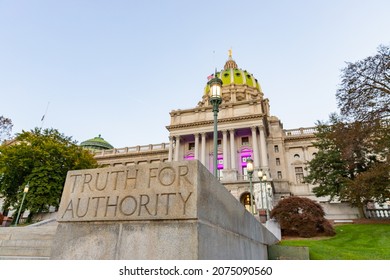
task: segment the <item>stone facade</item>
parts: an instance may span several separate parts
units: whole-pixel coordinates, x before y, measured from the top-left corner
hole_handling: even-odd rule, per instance
[[[316,198],[312,192],[314,186],[303,182],[303,177],[307,175],[304,164],[315,156],[317,150],[313,146],[315,127],[284,130],[282,123],[277,117],[270,114],[269,100],[265,98],[259,83],[250,73],[245,70],[240,69],[230,55],[224,67],[217,75],[223,81],[222,94],[222,103],[219,108],[218,121],[218,162],[219,178],[222,184],[240,201],[248,207],[249,187],[246,169],[246,161],[249,157],[253,159],[255,170],[253,174],[253,183],[260,183],[256,171],[260,170],[268,176],[266,184],[271,191],[269,195],[272,199],[271,208],[278,200],[291,195],[305,196],[324,203],[328,203],[328,198]],[[95,154],[99,163],[111,166],[144,164],[149,163],[189,160],[198,160],[211,171],[213,170],[213,116],[212,107],[209,101],[209,89],[206,85],[203,95],[196,107],[190,109],[176,110],[170,112],[170,124],[166,127],[169,132],[169,143],[100,151]],[[347,216],[341,211],[332,209],[330,218],[355,218],[358,213],[352,210]],[[328,204],[326,209],[333,208]],[[340,205],[334,205],[335,209]]]

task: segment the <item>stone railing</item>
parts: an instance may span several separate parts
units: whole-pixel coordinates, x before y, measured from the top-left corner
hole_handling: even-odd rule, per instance
[[[239,174],[238,176],[237,174],[237,180],[240,181],[248,181],[249,183],[249,176],[247,175],[243,175]]]
[[[302,128],[296,129],[284,130],[284,132],[287,137],[292,136],[292,137],[301,136],[305,136],[314,135],[314,134],[316,131],[316,127],[310,127],[306,128]]]
[[[99,157],[100,156],[108,156],[119,155],[123,155],[131,153],[147,152],[152,151],[156,151],[167,150],[169,147],[169,143],[163,143],[159,144],[154,144],[138,146],[128,147],[122,148],[118,148],[107,150],[103,150],[95,152],[95,156]]]
[[[249,183],[249,175],[245,175],[239,174],[237,176],[237,180],[240,181],[248,181]],[[257,170],[255,175],[254,173],[252,177],[252,182],[254,183],[258,183],[260,180],[258,176],[257,175]],[[271,182],[272,180],[273,179],[269,180],[266,182]]]
[[[390,219],[390,209],[365,209],[365,212],[366,218],[371,219]]]

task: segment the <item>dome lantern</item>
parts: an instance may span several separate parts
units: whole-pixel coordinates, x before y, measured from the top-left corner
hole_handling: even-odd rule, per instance
[[[229,53],[229,57],[224,66],[224,70],[230,69],[234,69],[238,68],[238,67],[237,63],[233,60],[232,55],[232,51],[231,49],[227,52]]]

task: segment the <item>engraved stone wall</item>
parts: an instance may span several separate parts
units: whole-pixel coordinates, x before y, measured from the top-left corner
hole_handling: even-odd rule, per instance
[[[73,171],[68,173],[59,210],[57,231],[53,244],[51,259],[222,259],[267,259],[267,246],[279,240],[254,218],[200,162],[190,161],[103,168],[97,169]]]

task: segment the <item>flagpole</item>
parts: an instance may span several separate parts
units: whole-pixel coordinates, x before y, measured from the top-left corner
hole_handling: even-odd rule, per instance
[[[46,116],[50,103],[49,101],[48,104],[47,104],[45,112],[41,119],[41,127],[40,128],[42,129],[44,122],[44,120]]]

